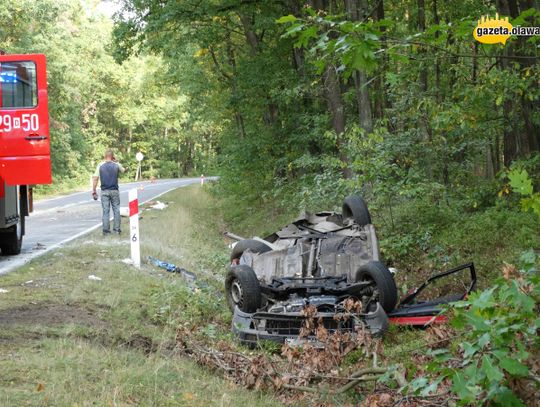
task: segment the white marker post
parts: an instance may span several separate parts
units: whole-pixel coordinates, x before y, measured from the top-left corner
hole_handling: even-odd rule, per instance
[[[139,226],[138,203],[137,189],[130,189],[129,192],[129,206],[130,228],[131,254],[131,258],[135,267],[140,268],[140,245]]]
[[[205,181],[205,177],[206,176],[202,175],[200,177],[200,185],[203,186],[204,186]]]
[[[136,155],[136,159],[138,163],[136,176],[135,181],[138,181],[141,177],[142,179],[142,167],[141,163],[144,158],[144,156],[142,152],[137,152]]]

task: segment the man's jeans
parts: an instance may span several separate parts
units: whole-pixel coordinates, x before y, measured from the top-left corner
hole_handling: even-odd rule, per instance
[[[103,224],[103,233],[110,233],[110,207],[112,206],[113,215],[114,219],[114,223],[113,230],[119,233],[121,221],[120,216],[120,196],[118,190],[102,190],[101,195],[101,200],[103,212],[103,216],[102,220]]]

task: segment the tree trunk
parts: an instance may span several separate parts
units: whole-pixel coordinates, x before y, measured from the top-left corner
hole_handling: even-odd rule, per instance
[[[524,137],[526,141],[528,148],[528,153],[540,151],[540,126],[534,123],[530,118],[533,117],[535,109],[538,110],[538,106],[534,106],[532,101],[526,100],[523,96],[521,99],[521,104],[522,108],[521,111],[524,122]]]
[[[246,134],[243,116],[238,106],[239,104],[237,98],[238,93],[236,80],[237,76],[236,67],[236,60],[231,39],[232,38],[228,37],[226,45],[227,59],[232,73],[230,75],[225,73],[219,66],[214,56],[214,62],[218,68],[218,70],[222,71],[224,78],[229,80],[232,98],[236,100],[232,106],[234,119],[237,126],[238,133],[240,139],[246,139]]]
[[[375,92],[374,93],[374,117],[381,119],[384,118],[384,112],[387,107],[386,92],[384,84],[385,73],[386,73],[385,69],[388,65],[388,55],[385,50],[382,57],[383,61],[381,67],[376,76],[374,83]],[[384,20],[385,16],[384,9],[384,0],[379,0],[374,13],[374,20],[379,21]],[[385,36],[385,27],[381,27],[382,36],[381,37],[381,48],[387,50],[387,44]]]
[[[485,177],[488,179],[493,179],[495,173],[493,156],[492,151],[492,146],[488,143],[485,148],[486,154],[486,166]]]
[[[178,139],[177,148],[177,177],[179,178],[183,175],[182,172],[182,156],[181,143],[180,139]]]
[[[371,104],[370,91],[367,84],[368,80],[366,74],[359,70],[352,74],[355,87],[358,113],[360,127],[364,129],[366,133],[371,133],[373,130],[373,122]],[[368,12],[367,2],[356,0],[345,0],[345,4],[348,17],[352,21],[359,21],[367,16]]]
[[[302,48],[292,47],[292,58],[293,66],[297,73],[301,76],[305,76],[305,60],[304,49]],[[302,12],[300,4],[297,0],[289,0],[289,12],[294,15],[298,15]]]
[[[507,125],[504,131],[503,143],[504,165],[508,166],[515,160],[524,157],[532,152],[540,150],[540,126],[536,125],[530,118],[534,109],[531,102],[522,97],[520,103],[516,104],[508,100],[503,105],[505,121]],[[529,60],[518,58],[511,58],[516,54],[527,54],[527,46],[524,37],[519,37],[516,41],[508,45],[505,49],[505,58],[499,58],[498,62],[502,69],[509,70],[517,69],[521,71],[529,66],[533,62]],[[497,0],[497,9],[501,15],[509,15],[513,18],[517,17],[524,10],[529,8],[530,2],[526,1],[506,0]],[[524,127],[521,129],[514,124],[515,118],[522,115]],[[513,67],[517,64],[517,68]]]
[[[477,56],[478,50],[478,42],[475,42],[473,47],[472,64],[472,81],[473,85],[476,85],[477,80],[478,64],[478,60]]]
[[[343,138],[346,126],[346,116],[344,103],[342,97],[340,84],[338,75],[335,68],[332,64],[328,64],[324,73],[324,88],[328,104],[332,119],[332,126],[337,136],[336,146],[338,150],[339,158],[343,163],[344,167],[342,171],[345,178],[352,178],[352,172],[349,166],[349,161],[343,146]]]
[[[361,71],[357,71],[354,75],[354,79],[356,91],[360,126],[364,129],[366,133],[371,133],[373,130],[373,125],[371,105],[370,94],[367,83],[367,78],[365,74]]]
[[[324,0],[310,0],[310,2],[309,2],[312,8],[317,11],[318,10],[324,10],[326,9],[326,5]]]
[[[494,148],[495,146],[494,153],[494,172],[497,173],[501,170],[501,160],[500,143],[500,139],[498,134],[495,135]]]
[[[305,76],[305,59],[303,49],[299,48],[293,48],[293,66],[298,74],[301,76]]]
[[[128,136],[129,138],[127,147],[127,151],[128,157],[131,153],[132,139],[132,129],[130,126],[128,129]]]
[[[435,58],[435,90],[436,100],[439,104],[442,100],[442,96],[440,90],[441,83],[440,82],[440,63],[439,58]],[[438,13],[437,0],[433,0],[432,5],[432,11],[435,25],[440,25],[440,21]],[[440,37],[438,31],[435,35],[436,38]]]
[[[246,38],[246,40],[250,47],[253,54],[256,54],[259,50],[259,40],[257,36],[253,30],[253,18],[245,15],[240,15],[240,20],[244,29],[244,33]]]
[[[330,64],[326,68],[324,74],[324,86],[330,112],[332,116],[332,126],[339,138],[345,132],[346,120],[345,109],[341,93],[338,75],[337,74],[334,65]]]
[[[238,112],[235,112],[234,115],[235,120],[239,134],[240,138],[242,140],[246,138],[246,133],[245,129],[244,120],[242,114]]]
[[[419,52],[420,60],[421,58],[420,65],[419,79],[420,89],[423,94],[428,90],[428,75],[425,58],[425,49],[421,48]],[[425,0],[417,0],[418,16],[417,15],[418,27],[419,31],[424,32],[426,28],[425,7]]]

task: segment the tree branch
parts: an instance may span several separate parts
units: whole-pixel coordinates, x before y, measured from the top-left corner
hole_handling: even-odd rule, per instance
[[[215,66],[219,73],[221,73],[222,76],[228,80],[231,80],[231,75],[226,72],[221,66],[218,61],[216,55],[214,51],[210,46],[208,49],[209,51]]]

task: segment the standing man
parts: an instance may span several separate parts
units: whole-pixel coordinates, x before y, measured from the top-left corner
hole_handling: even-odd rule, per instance
[[[101,181],[101,198],[103,214],[102,220],[103,224],[103,235],[110,235],[110,207],[112,207],[113,215],[114,219],[113,232],[119,234],[121,233],[120,225],[121,223],[119,207],[120,207],[120,199],[118,181],[118,176],[120,172],[126,171],[116,160],[112,150],[106,150],[104,157],[104,161],[98,165],[93,176],[93,189],[92,196],[95,201],[98,196],[96,191],[98,179]]]

